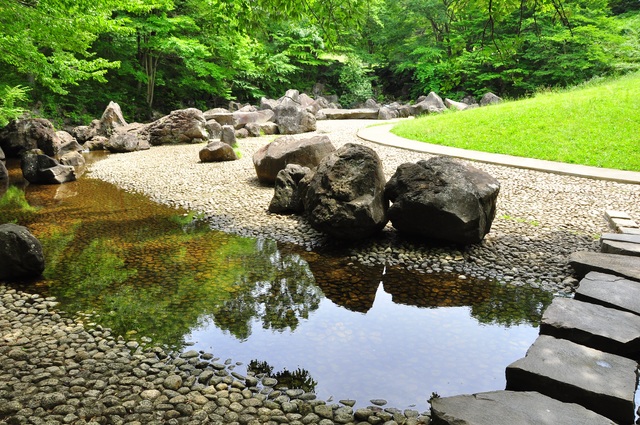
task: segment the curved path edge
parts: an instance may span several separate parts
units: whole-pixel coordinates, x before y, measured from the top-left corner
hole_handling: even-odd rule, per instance
[[[636,172],[565,163],[484,152],[463,149],[431,144],[403,138],[390,132],[395,124],[385,124],[361,128],[357,134],[359,138],[374,143],[424,153],[447,156],[481,162],[558,174],[612,181],[621,183],[640,184],[640,172]]]

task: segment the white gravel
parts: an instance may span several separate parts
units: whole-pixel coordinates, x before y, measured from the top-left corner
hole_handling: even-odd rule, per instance
[[[462,277],[493,278],[518,285],[526,284],[560,292],[571,292],[577,282],[567,264],[567,257],[572,252],[582,250],[597,250],[599,234],[610,231],[603,213],[609,209],[624,211],[640,220],[640,186],[566,176],[501,166],[476,163],[472,164],[497,178],[501,184],[496,216],[490,233],[482,243],[461,250],[454,247],[438,246],[428,241],[405,241],[389,225],[377,240],[358,243],[350,248],[348,255],[362,262],[404,266],[427,273],[440,272],[456,273]],[[252,154],[274,137],[238,139],[242,157],[239,161],[216,163],[200,163],[198,155],[204,144],[153,147],[149,150],[123,154],[113,154],[91,166],[90,176],[110,182],[130,191],[141,192],[155,201],[203,214],[214,229],[245,236],[272,238],[282,242],[290,242],[313,249],[323,245],[337,245],[309,227],[301,217],[270,214],[267,208],[273,194],[273,188],[258,184],[252,161]],[[373,148],[381,157],[388,179],[401,163],[426,159],[429,155],[364,142],[356,136],[356,130],[373,122],[364,120],[318,121],[316,134],[327,134],[337,148],[348,142],[364,144]],[[307,133],[297,137],[306,138],[315,133]]]

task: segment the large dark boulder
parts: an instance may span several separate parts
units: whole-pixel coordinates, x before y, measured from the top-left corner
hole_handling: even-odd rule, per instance
[[[348,143],[328,156],[321,162],[307,186],[304,201],[305,212],[310,225],[315,229],[337,239],[350,240],[357,240],[369,237],[380,231],[386,225],[388,201],[384,197],[385,178],[381,161],[375,151],[365,146]]]
[[[283,136],[277,138],[273,141],[259,149],[253,156],[253,161],[257,176],[261,183],[273,184],[279,171],[284,169],[287,164],[296,164],[307,167],[312,168],[316,167],[324,157],[335,151],[335,148],[327,136],[316,136],[304,139],[299,139],[292,136]]]
[[[239,159],[232,147],[230,145],[220,141],[214,141],[209,143],[206,147],[199,151],[199,157],[201,162],[216,162],[231,161]]]
[[[496,201],[500,186],[498,181],[483,171],[451,158],[443,157],[435,157],[425,161],[420,161],[415,164],[409,163],[401,164],[386,186],[385,195],[393,203],[389,209],[388,214],[393,226],[401,232],[411,235],[465,245],[480,242],[489,231],[496,212]]]
[[[38,184],[60,184],[76,180],[76,176],[74,167],[60,164],[57,160],[46,155],[42,151],[37,149],[33,149],[24,153],[21,158],[21,167],[24,178],[31,183]]]
[[[42,247],[40,243],[25,227],[13,224],[2,224],[0,227],[0,280],[9,280],[36,277],[40,276],[45,267],[44,257]]]
[[[169,114],[150,124],[147,129],[149,136],[149,141],[151,145],[197,143],[208,140],[208,134],[206,128],[206,123],[203,112],[194,108],[173,111]]]
[[[52,157],[56,154],[55,150],[61,143],[51,122],[45,119],[36,118],[30,119],[14,120],[0,131],[0,146],[8,157],[17,157],[23,152],[33,149],[40,149]]]
[[[303,198],[303,194],[299,187],[300,181],[312,172],[310,168],[301,166],[297,164],[288,164],[284,169],[279,171],[275,180],[274,195],[269,205],[268,210],[274,213],[300,213],[304,211]]]

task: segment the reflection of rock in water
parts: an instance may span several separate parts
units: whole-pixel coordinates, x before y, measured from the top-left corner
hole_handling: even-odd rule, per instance
[[[72,182],[58,186],[56,190],[54,197],[55,200],[61,200],[73,197],[78,195],[77,186]]]
[[[393,303],[425,308],[470,306],[472,317],[482,323],[495,323],[508,326],[524,323],[529,323],[537,326],[544,308],[551,302],[552,294],[528,287],[517,287],[484,280],[468,279],[459,279],[457,275],[434,274],[423,274],[396,267],[386,269],[381,266],[371,267],[345,261],[344,258],[318,255],[311,253],[304,255],[315,277],[316,283],[322,290],[326,297],[336,304],[355,312],[367,313],[373,305],[378,287],[382,283],[385,292],[391,295]]]
[[[383,266],[369,267],[351,263],[345,263],[343,259],[333,257],[317,256],[317,261],[309,260],[311,269],[315,277],[316,284],[321,288],[325,296],[336,304],[352,311],[366,313],[373,306],[376,292],[382,277]]]

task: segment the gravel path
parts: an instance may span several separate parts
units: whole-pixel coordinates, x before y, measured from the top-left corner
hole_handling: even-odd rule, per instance
[[[528,284],[559,292],[571,292],[577,282],[567,264],[568,254],[580,250],[597,250],[599,234],[609,231],[603,214],[606,209],[622,210],[640,219],[640,191],[637,185],[625,184],[558,175],[501,166],[476,163],[476,167],[483,169],[501,182],[497,213],[490,233],[482,243],[461,250],[454,247],[438,246],[425,241],[407,241],[397,235],[390,224],[379,238],[351,246],[348,255],[366,264],[400,265],[427,273],[442,272],[458,273],[461,277],[493,278],[518,285]],[[158,202],[181,207],[204,214],[212,228],[244,236],[275,238],[279,241],[302,245],[309,249],[340,244],[328,240],[308,226],[301,217],[270,214],[267,210],[274,189],[258,184],[252,161],[253,153],[274,137],[239,139],[242,157],[239,161],[201,164],[197,155],[203,144],[154,147],[146,151],[114,155],[92,165],[90,176],[111,182],[130,191],[141,192]],[[372,123],[365,120],[319,121],[317,134],[327,134],[337,148],[348,142],[371,146],[381,157],[388,179],[401,163],[427,159],[427,155],[363,141],[356,136],[357,129]],[[311,132],[297,137],[311,137]]]

